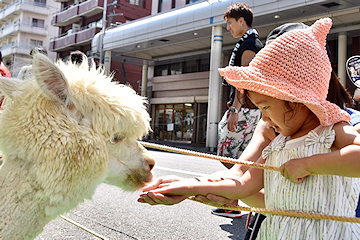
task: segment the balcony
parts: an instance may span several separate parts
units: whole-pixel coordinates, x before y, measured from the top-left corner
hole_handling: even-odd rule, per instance
[[[103,6],[104,0],[88,0],[79,4],[74,4],[64,9],[60,12],[56,13],[52,18],[51,24],[58,27],[63,26],[69,25],[80,20],[83,17],[90,17],[100,13],[103,11]]]
[[[51,21],[51,25],[59,27],[69,25],[80,20],[81,18],[78,14],[78,10],[79,6],[77,5],[71,5],[71,6],[58,13],[54,14]]]
[[[88,28],[84,28],[79,31],[72,33],[50,40],[50,44],[49,49],[51,51],[63,51],[67,50],[76,49],[76,47],[85,45],[90,44],[92,39],[97,33],[101,31],[100,27],[93,26],[95,27]]]
[[[71,0],[54,0],[54,2],[59,2],[60,3],[65,2],[69,2]]]
[[[22,11],[35,13],[37,14],[44,15],[46,16],[50,14],[50,9],[45,5],[40,4],[32,2],[33,1],[23,0],[18,0],[8,5],[4,8],[0,10],[0,21],[3,21],[8,17],[19,15]]]
[[[101,28],[99,27],[93,27],[91,28],[87,28],[83,30],[77,32],[76,35],[77,33],[76,41],[76,45],[82,45],[91,44],[92,39],[97,33],[101,31]]]
[[[19,22],[21,21],[17,20],[12,23],[8,24],[2,28],[0,30],[0,38],[8,36],[13,36],[20,32],[22,32],[34,34],[42,36],[46,36],[47,34],[47,26],[44,25],[40,26],[35,25],[24,22]]]
[[[17,54],[21,54],[28,55],[30,51],[33,46],[27,45],[21,45],[16,42],[12,42],[12,43],[5,45],[1,46],[1,48],[0,48],[3,58],[8,56],[10,55]]]
[[[88,0],[84,2],[83,1],[80,5],[79,3],[79,15],[83,17],[90,17],[103,12],[104,0]]]
[[[51,51],[63,50],[68,50],[72,48],[76,41],[76,33],[72,33],[64,36],[59,37],[55,39],[50,40],[49,49]]]
[[[12,1],[10,0],[0,0],[0,6],[3,6],[8,4]]]

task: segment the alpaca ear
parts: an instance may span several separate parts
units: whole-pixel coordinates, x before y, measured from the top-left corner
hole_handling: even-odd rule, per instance
[[[44,55],[38,53],[33,56],[33,60],[32,71],[35,78],[37,82],[46,95],[51,99],[58,101],[63,104],[70,105],[70,92],[67,80],[64,75],[56,65],[48,58]]]
[[[7,97],[13,100],[13,94],[17,89],[19,85],[20,85],[22,81],[21,80],[12,78],[0,77],[0,92],[6,96]]]

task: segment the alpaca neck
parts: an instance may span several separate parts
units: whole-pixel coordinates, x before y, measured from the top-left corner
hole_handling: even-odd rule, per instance
[[[41,199],[37,199],[36,196],[37,191],[34,182],[31,181],[30,171],[23,161],[17,160],[5,160],[0,169],[0,230],[0,239],[33,239],[40,233],[46,223],[46,216],[44,211],[39,208]]]

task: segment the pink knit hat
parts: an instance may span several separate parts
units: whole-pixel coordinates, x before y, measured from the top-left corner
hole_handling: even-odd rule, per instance
[[[282,100],[301,103],[307,106],[319,119],[321,125],[328,126],[340,121],[350,121],[350,116],[336,105],[326,100],[332,68],[325,48],[326,42],[326,37],[332,25],[331,18],[325,18],[317,21],[310,27],[306,29],[295,30],[285,33],[274,40],[260,51],[250,63],[248,67],[228,67],[219,69],[220,74],[225,78],[227,82],[235,87],[239,90],[245,89]]]

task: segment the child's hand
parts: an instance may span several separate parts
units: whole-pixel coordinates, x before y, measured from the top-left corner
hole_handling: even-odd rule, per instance
[[[290,160],[284,164],[280,167],[280,171],[281,175],[293,182],[296,183],[300,183],[304,181],[306,176],[307,178],[311,173],[306,168],[305,161],[306,163],[305,158],[300,158],[302,159],[294,159]]]
[[[160,177],[156,179],[150,183],[145,187],[143,188],[143,192],[151,191],[152,190],[166,186],[171,183],[174,182],[184,180],[184,178],[179,177],[171,175],[170,176],[166,176]]]
[[[148,186],[143,189],[144,193],[138,198],[138,202],[145,203],[152,205],[162,204],[165,205],[171,205],[176,204],[186,199],[190,196],[188,193],[188,188],[189,190],[188,184],[199,182],[194,179],[187,179],[181,178],[174,176],[165,176],[157,179]]]
[[[189,196],[184,195],[174,196],[167,196],[160,193],[148,192],[146,193],[140,194],[140,196],[137,201],[141,203],[147,203],[151,205],[155,205],[159,204],[166,205],[173,205],[179,203],[184,200],[188,198]]]
[[[163,185],[157,189],[151,190],[151,192],[156,193],[161,193],[161,194],[170,196],[173,195],[184,195],[188,196],[192,195],[191,192],[191,190],[193,183],[198,183],[198,181],[194,179],[187,179],[179,181],[168,183],[170,184]]]

